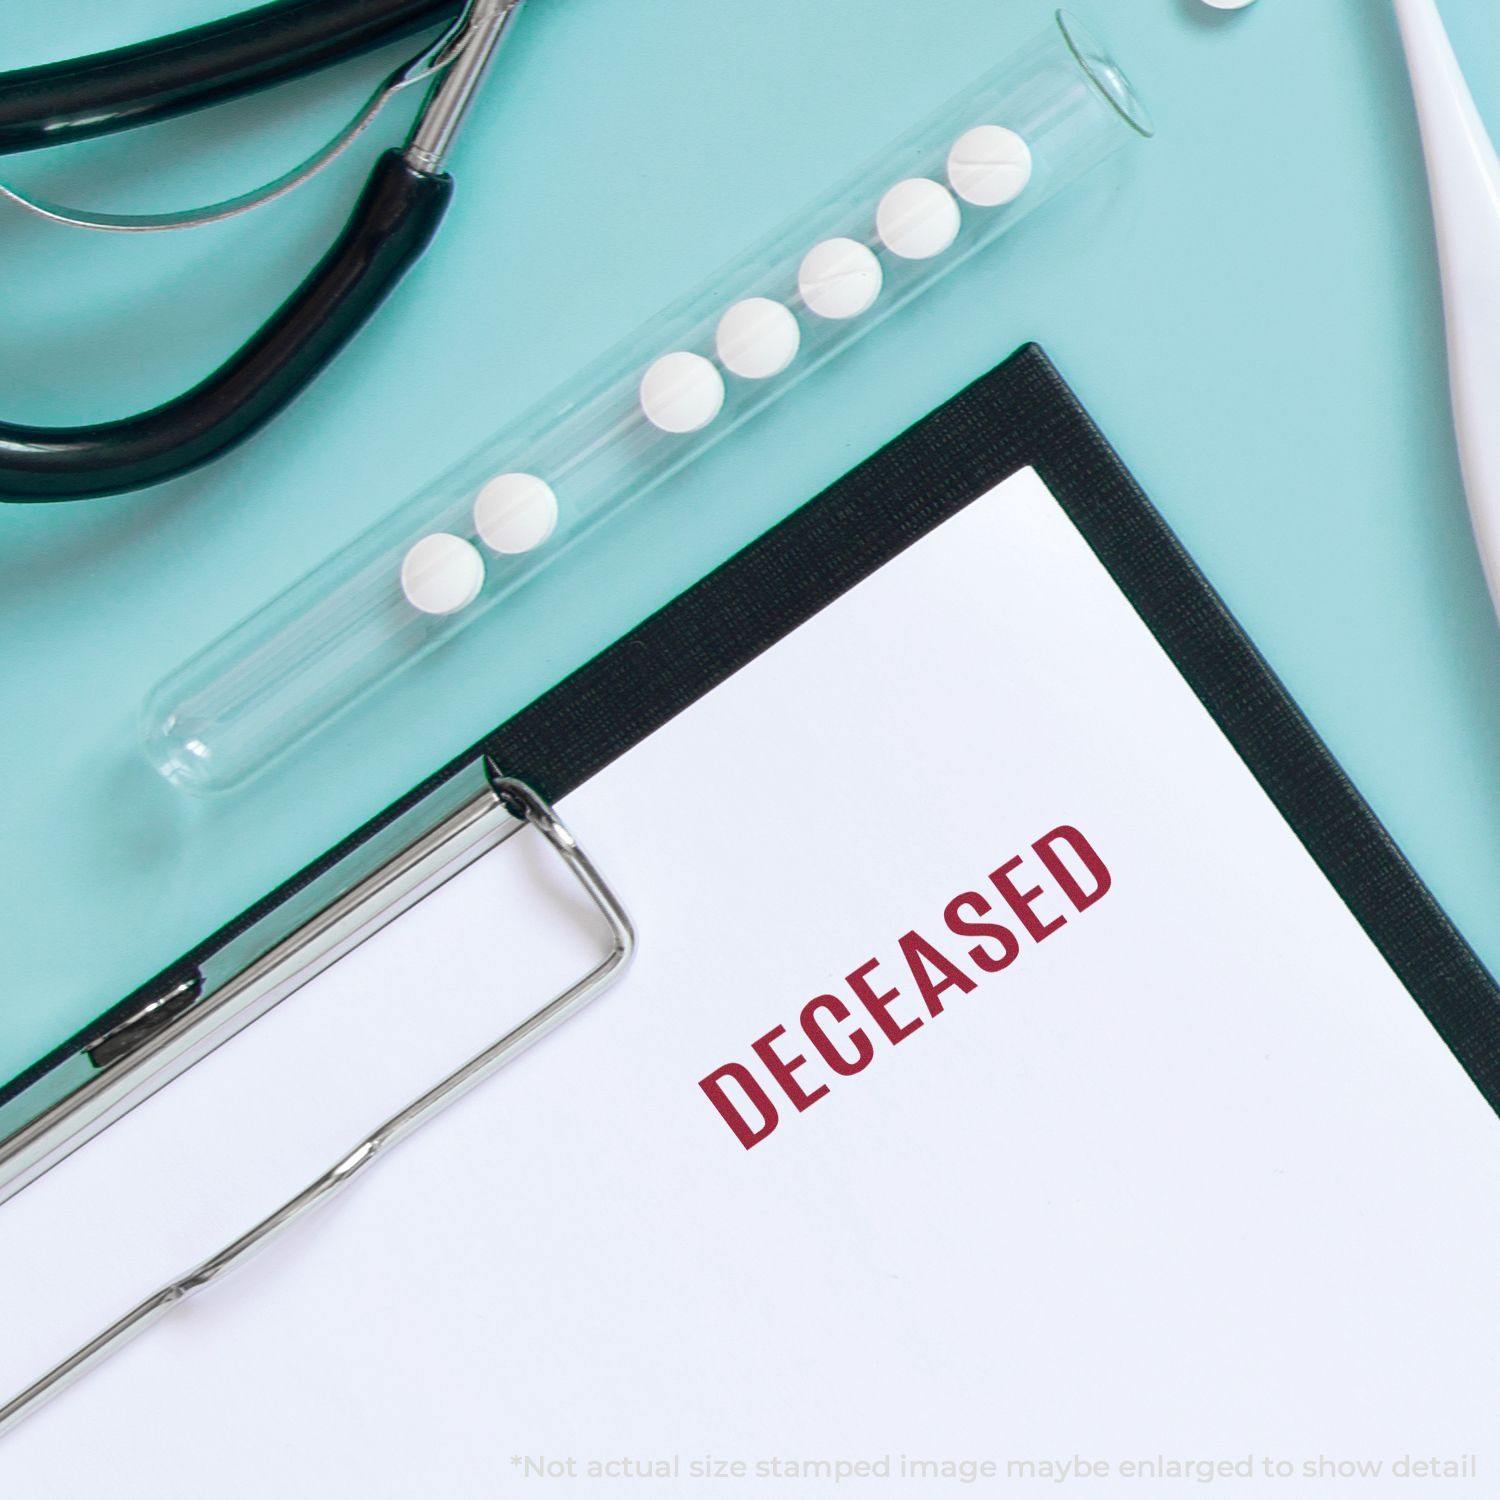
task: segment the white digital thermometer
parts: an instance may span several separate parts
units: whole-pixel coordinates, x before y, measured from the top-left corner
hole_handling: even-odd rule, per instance
[[[1451,396],[1466,492],[1474,531],[1492,600],[1500,613],[1500,161],[1460,68],[1434,0],[1394,0],[1420,122],[1439,250],[1449,356]]]

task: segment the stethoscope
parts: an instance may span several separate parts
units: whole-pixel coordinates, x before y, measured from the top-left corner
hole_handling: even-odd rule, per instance
[[[259,330],[216,371],[178,397],[132,417],[61,429],[0,422],[0,500],[26,503],[77,500],[154,485],[206,463],[256,431],[290,402],[361,327],[431,240],[451,196],[454,182],[443,167],[457,132],[522,0],[274,0],[219,22],[97,55],[0,75],[0,154],[53,146],[147,124],[285,81],[411,33],[448,23],[442,35],[385,79],[347,126],[308,160],[257,190],[202,207],[159,215],[96,213],[64,207],[0,184],[0,198],[57,224],[111,232],[158,232],[216,222],[279,198],[316,174],[344,151],[396,94],[426,83],[428,95],[404,145],[381,154],[341,234],[311,273]]]

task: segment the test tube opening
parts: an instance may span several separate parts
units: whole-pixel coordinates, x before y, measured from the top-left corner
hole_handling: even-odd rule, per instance
[[[1120,117],[1122,121],[1144,139],[1151,139],[1155,134],[1154,121],[1144,101],[1112,54],[1074,14],[1065,9],[1059,9],[1054,18],[1068,48],[1086,77],[1102,98]]]

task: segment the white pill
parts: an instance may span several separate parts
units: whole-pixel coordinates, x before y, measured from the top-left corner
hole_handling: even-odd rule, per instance
[[[947,164],[948,177],[955,191],[967,202],[982,207],[1002,206],[1016,199],[1028,185],[1033,171],[1032,154],[1026,141],[1014,131],[1000,125],[988,124],[972,128],[959,137],[951,149]]]
[[[641,381],[639,394],[642,411],[655,426],[669,433],[688,433],[705,427],[719,414],[725,398],[723,377],[708,358],[686,351],[677,351],[660,357],[646,371]]]
[[[881,290],[883,275],[879,261],[869,248],[851,239],[839,237],[816,244],[803,259],[798,274],[799,291],[806,306],[817,315],[831,319],[847,319],[863,313],[874,303]]]
[[[1204,0],[1204,2],[1214,8],[1222,10],[1234,10],[1247,7],[1254,0]]]
[[[479,491],[474,507],[475,528],[483,542],[496,553],[519,554],[531,550],[545,541],[554,529],[558,516],[558,502],[552,488],[538,477],[524,472],[508,472],[492,477]]]
[[[920,260],[938,256],[952,245],[959,231],[961,216],[957,201],[941,184],[928,178],[911,178],[896,184],[884,194],[877,208],[876,225],[880,239],[892,253],[905,259]]]
[[[400,582],[405,596],[414,607],[427,614],[444,615],[462,609],[475,599],[483,583],[485,570],[482,556],[470,542],[456,535],[440,532],[424,536],[408,550],[401,565]]]
[[[747,379],[764,379],[779,374],[788,367],[799,350],[801,334],[796,318],[782,303],[767,298],[755,297],[737,302],[728,309],[719,322],[716,334],[716,351],[722,364],[733,373]]]

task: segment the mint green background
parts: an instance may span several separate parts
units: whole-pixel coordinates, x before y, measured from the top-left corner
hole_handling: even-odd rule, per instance
[[[78,507],[0,507],[0,1078],[15,1071],[877,446],[1031,337],[1042,341],[1483,957],[1500,965],[1500,643],[1470,544],[1449,425],[1431,231],[1409,98],[1384,0],[1271,0],[1222,16],[1191,0],[1075,0],[1081,14],[1109,37],[1156,113],[1159,138],[1039,217],[800,391],[769,433],[752,424],[686,485],[644,508],[362,727],[224,803],[197,803],[169,790],[137,759],[132,722],[153,681],[677,295],[698,282],[1046,22],[1048,0],[533,0],[454,160],[460,192],[438,242],[395,299],[329,374],[266,435],[205,472],[151,492]],[[0,370],[5,418],[53,422],[104,418],[166,398],[224,356],[276,303],[335,231],[375,149],[374,143],[311,190],[248,219],[185,236],[122,239],[61,231],[0,208]],[[367,58],[321,79],[146,132],[0,164],[15,182],[104,206],[174,206],[252,184],[294,160],[367,90],[378,66]],[[3,66],[40,62],[212,17],[223,0],[7,0]],[[1444,0],[1482,106],[1500,123],[1500,9],[1479,0]]]

